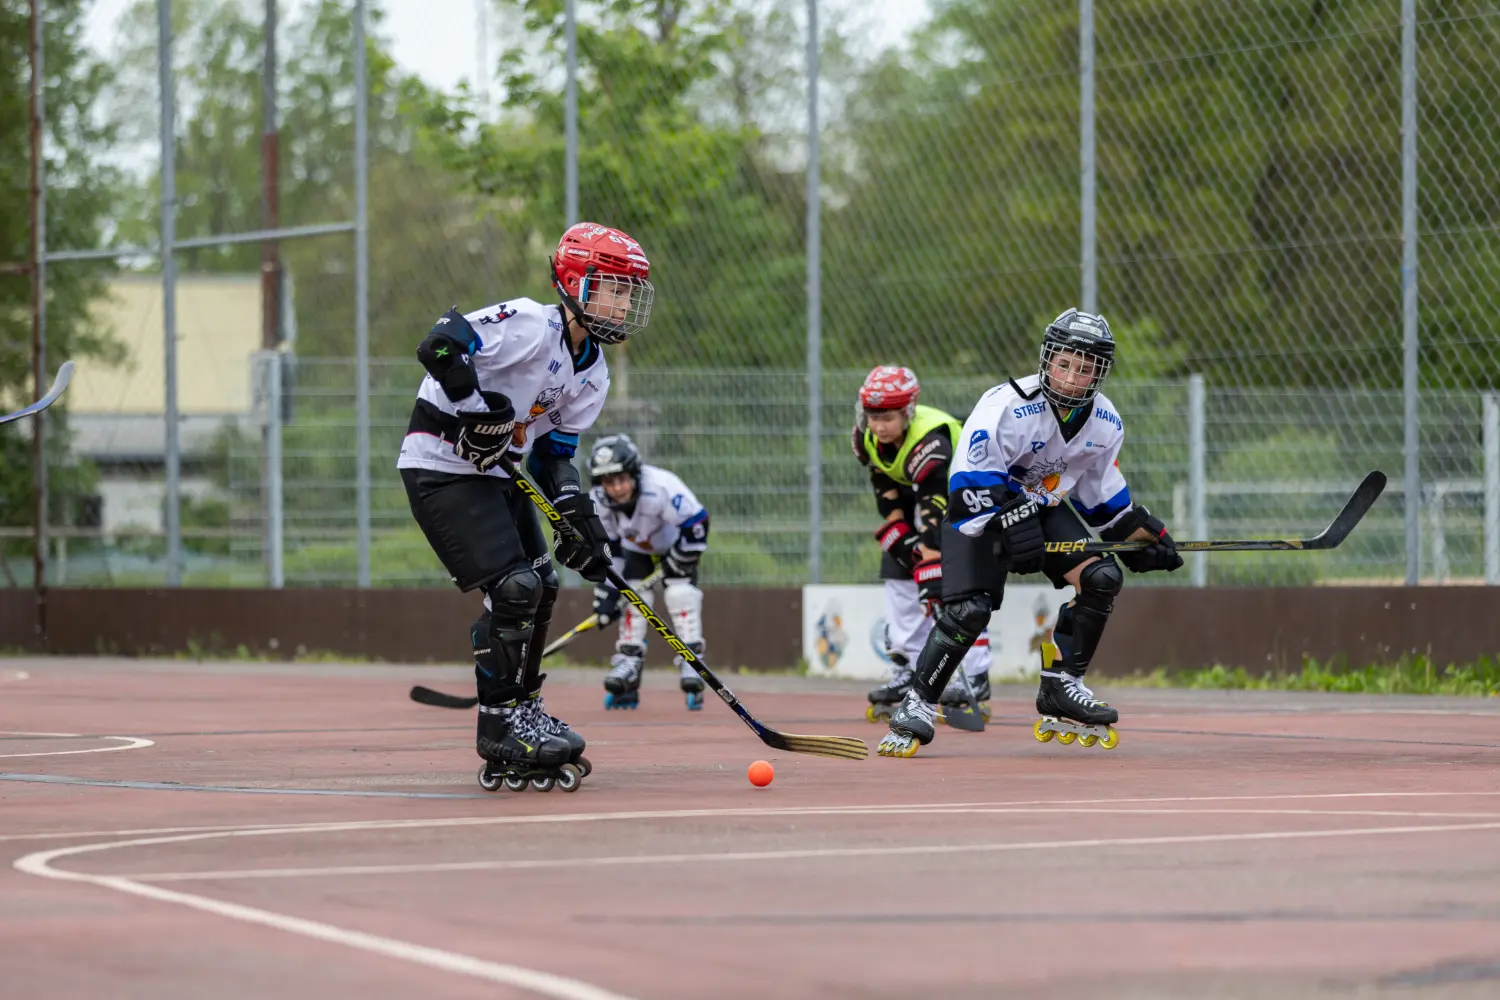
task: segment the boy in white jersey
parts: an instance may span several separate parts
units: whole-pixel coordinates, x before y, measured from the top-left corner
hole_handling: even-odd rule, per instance
[[[1123,582],[1119,561],[1134,572],[1178,569],[1184,563],[1163,523],[1133,499],[1116,462],[1124,439],[1123,420],[1100,388],[1114,361],[1114,340],[1103,317],[1070,309],[1047,326],[1037,374],[996,386],[982,397],[966,423],[949,479],[949,510],[943,529],[943,601],[933,629],[919,656],[913,687],[891,718],[891,730],[876,750],[883,756],[909,757],[933,739],[937,697],[1001,600],[1007,574],[1045,573],[1057,588],[1072,586],[1078,595],[1060,610],[1051,643],[1043,643],[1041,681],[1036,704],[1041,717],[1034,730],[1038,739],[1115,746],[1117,711],[1094,698],[1083,679]],[[1149,546],[1118,557],[1045,552],[1047,542],[1084,541],[1090,536],[1085,520],[1107,541],[1142,540]]]
[[[653,297],[649,262],[636,242],[619,230],[583,222],[565,232],[551,261],[552,279],[562,304],[549,306],[522,297],[462,315],[455,307],[441,317],[416,352],[426,371],[397,462],[417,524],[460,590],[484,592],[484,611],[471,629],[479,710],[476,749],[485,762],[479,779],[485,788],[534,786],[547,791],[555,781],[569,791],[589,769],[582,738],[546,712],[541,696],[540,657],[559,588],[533,505],[498,467],[501,456],[525,465],[554,506],[582,531],[581,541],[557,536],[556,558],[594,583],[603,580],[610,558],[608,536],[571,463],[582,431],[590,428],[603,406],[610,378],[600,345],[620,343],[647,325]]]
[[[702,623],[702,591],[697,587],[699,562],[707,546],[709,514],[682,480],[664,468],[643,464],[637,447],[627,435],[619,434],[598,439],[588,461],[592,485],[590,495],[609,536],[617,571],[651,606],[654,593],[640,591],[641,583],[652,574],[659,559],[663,572],[664,600],[673,627],[683,642],[698,655],[705,651]],[[647,639],[647,622],[627,603],[622,610],[620,593],[606,581],[595,589],[594,611],[601,628],[620,620],[616,650],[605,682],[605,708],[636,708],[639,703],[639,689]],[[679,682],[690,710],[702,709],[703,682],[691,665],[678,655]]]

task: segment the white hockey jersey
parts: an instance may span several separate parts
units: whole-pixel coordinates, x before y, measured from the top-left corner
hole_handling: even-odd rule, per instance
[[[520,297],[464,315],[481,340],[472,360],[481,390],[504,393],[516,409],[516,425],[513,434],[512,459],[529,452],[536,439],[550,432],[562,443],[576,447],[579,433],[591,427],[604,405],[609,387],[609,372],[598,343],[586,340],[583,354],[575,360],[570,349],[559,307]],[[457,474],[477,474],[477,469],[452,451],[456,429],[444,428],[441,416],[485,407],[477,393],[455,405],[428,374],[419,387],[417,397],[441,413],[419,406],[400,450],[397,468],[417,468]],[[505,477],[497,466],[486,474]]]
[[[624,550],[656,555],[665,554],[683,533],[707,519],[707,511],[678,476],[660,467],[644,464],[641,468],[637,497],[630,516],[611,506],[602,486],[593,486],[590,495],[606,531]],[[706,543],[690,540],[682,546],[689,551],[706,549]]]
[[[1123,420],[1104,393],[1095,395],[1087,421],[1068,442],[1051,405],[1039,391],[1040,374],[997,385],[981,397],[965,424],[949,477],[950,495],[967,488],[981,490],[1003,487],[1014,493],[1025,492],[1049,507],[1071,497],[1072,506],[1095,528],[1106,527],[1130,508],[1133,501],[1116,461],[1124,438]],[[978,538],[995,511],[982,503],[973,506],[950,503],[949,518],[965,535]]]

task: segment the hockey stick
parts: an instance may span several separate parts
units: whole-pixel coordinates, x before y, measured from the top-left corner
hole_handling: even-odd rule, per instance
[[[413,701],[430,706],[457,709],[474,708],[478,703],[477,697],[453,695],[418,685],[411,688],[410,697]],[[598,616],[593,614],[546,646],[540,656],[544,658],[560,650],[580,634],[598,627]],[[648,590],[663,578],[662,568],[658,568],[642,582],[642,589]]]
[[[983,732],[986,724],[982,711],[971,682],[961,663],[958,668],[958,674],[965,693],[967,704],[962,706],[949,706],[944,712],[944,719],[950,727],[964,731]]]
[[[672,630],[612,567],[606,567],[606,578],[632,605],[678,656],[690,664],[704,681],[766,745],[785,751],[854,760],[867,758],[869,750],[862,740],[850,737],[795,735],[770,729],[754,718],[731,691],[726,687],[691,648],[680,640]],[[574,538],[582,537],[578,531],[505,456],[501,456],[497,463],[557,529]]]
[[[1337,548],[1359,523],[1384,490],[1387,480],[1383,472],[1371,471],[1364,479],[1332,522],[1318,535],[1306,539],[1227,540],[1176,542],[1176,548],[1180,553],[1238,551],[1307,551]],[[1100,542],[1102,541],[1078,541],[1046,542],[1045,550],[1050,553],[1075,554],[1099,554],[1138,551],[1149,547],[1151,542],[1142,541]]]
[[[75,364],[70,360],[62,363],[48,392],[42,397],[34,402],[11,413],[0,415],[0,425],[5,424],[37,414],[51,406],[62,394],[70,383]]]

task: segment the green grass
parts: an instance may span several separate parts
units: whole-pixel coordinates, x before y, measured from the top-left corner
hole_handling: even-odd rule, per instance
[[[1221,665],[1193,670],[1171,670],[1167,668],[1119,677],[1100,678],[1101,683],[1111,685],[1225,690],[1316,691],[1351,693],[1446,695],[1481,697],[1500,697],[1500,658],[1483,657],[1471,662],[1438,667],[1427,655],[1404,656],[1393,662],[1351,667],[1342,661],[1322,661],[1306,657],[1299,671],[1253,673],[1242,667],[1227,668]]]

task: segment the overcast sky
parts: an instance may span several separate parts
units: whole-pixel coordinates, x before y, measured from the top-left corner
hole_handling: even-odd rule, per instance
[[[383,33],[393,41],[394,56],[401,66],[420,75],[427,84],[450,90],[462,79],[473,79],[477,62],[474,35],[476,23],[476,0],[386,0]],[[869,14],[876,28],[874,41],[881,46],[899,43],[926,14],[928,0],[869,0]],[[96,50],[107,53],[114,34],[114,25],[131,0],[97,0],[88,18],[86,37]],[[501,48],[498,42],[504,27],[490,14],[490,37],[498,41],[490,46],[490,62],[497,56]],[[297,0],[283,0],[283,19]]]

